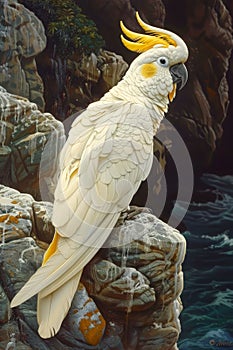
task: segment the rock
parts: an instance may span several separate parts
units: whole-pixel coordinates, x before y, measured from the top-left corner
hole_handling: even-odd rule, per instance
[[[101,80],[99,81],[99,85],[101,86],[103,93],[108,91],[119,82],[124,75],[128,67],[128,64],[123,60],[122,56],[116,54],[112,52],[104,50],[102,50],[98,56],[97,59],[98,66],[100,67],[101,76]]]
[[[7,323],[10,319],[10,313],[11,315],[10,307],[10,303],[8,298],[4,290],[0,284],[0,324],[2,324]]]
[[[79,288],[76,293],[69,311],[58,334],[54,337],[45,341],[37,335],[36,306],[36,296],[13,310],[12,319],[18,318],[21,335],[33,349],[81,349],[101,349],[106,350],[113,349],[117,350],[122,349],[149,350],[154,348],[164,350],[176,349],[176,344],[180,331],[179,315],[182,309],[182,304],[180,298],[183,286],[183,276],[181,267],[184,257],[186,244],[184,238],[179,232],[155,217],[145,207],[143,211],[133,207],[123,222],[121,219],[106,242],[104,247],[86,267]],[[1,216],[16,226],[14,234],[6,236],[5,242],[1,243],[0,271],[2,278],[2,291],[0,301],[3,305],[0,320],[5,324],[11,322],[9,310],[9,301],[25,283],[41,264],[45,248],[52,238],[53,227],[51,221],[52,203],[34,201],[32,196],[0,185],[1,208],[6,211]],[[23,239],[19,235],[17,229],[20,220],[19,213],[30,223],[31,232],[25,231]],[[24,237],[30,233],[36,240],[31,237]]]
[[[181,35],[188,45],[190,52],[190,57],[188,63],[189,77],[189,81],[186,87],[177,97],[170,109],[169,119],[181,134],[187,146],[191,156],[195,172],[199,173],[208,168],[211,163],[217,145],[222,136],[223,121],[227,115],[227,107],[229,103],[228,84],[226,77],[233,45],[231,17],[222,0],[209,2],[201,1],[194,3],[188,0],[187,7],[179,8],[179,15],[186,19],[185,24],[181,25],[176,15],[177,8],[172,4],[167,4],[167,21],[174,27],[178,28]],[[206,63],[199,66],[200,59],[206,57]],[[199,156],[200,152],[202,155],[201,160]]]
[[[102,260],[94,265],[93,266],[93,270],[89,270],[90,276],[93,276],[94,285],[88,284],[88,290],[90,294],[95,296],[96,300],[102,303],[114,308],[116,312],[123,311],[125,312],[142,311],[151,307],[155,301],[155,295],[154,291],[150,286],[149,280],[134,268],[129,268],[125,267],[121,268],[111,262],[104,260]]]
[[[58,155],[65,141],[64,126],[49,113],[41,113],[35,104],[30,102],[24,98],[10,94],[6,90],[2,88],[0,90],[0,129],[2,125],[8,125],[9,127],[3,128],[2,138],[3,138],[0,156],[1,163],[0,168],[5,168],[5,172],[1,172],[0,179],[5,185],[11,185],[18,189],[32,194],[36,198],[41,199],[41,192],[43,188],[46,193],[53,190],[48,185],[48,181],[52,179],[53,173],[56,173],[57,160]]]
[[[9,241],[13,239],[18,239],[23,237],[30,236],[32,230],[31,213],[31,207],[33,199],[30,195],[26,194],[20,194],[20,192],[16,190],[8,188],[0,184],[0,241],[4,243]]]
[[[0,185],[0,241],[4,243],[21,238],[31,236],[35,238],[40,244],[45,249],[52,240],[54,233],[54,228],[51,222],[52,211],[53,205],[49,202],[36,202],[31,195],[25,193],[21,193],[18,191],[2,185]]]
[[[43,96],[43,83],[37,71],[35,56],[41,52],[46,47],[46,38],[43,26],[40,20],[30,11],[16,1],[12,0],[10,1],[4,1],[0,3],[1,23],[1,39],[0,50],[1,54],[0,73],[0,84],[6,88],[10,92],[14,94],[19,94],[24,97],[29,98],[32,102],[36,103],[41,110],[43,110],[45,102]]]
[[[137,0],[117,0],[113,1],[105,0],[101,0],[97,2],[94,0],[89,0],[88,3],[84,0],[78,0],[77,3],[83,10],[96,24],[99,31],[105,40],[107,49],[123,56],[127,62],[131,61],[136,55],[125,48],[122,44],[120,38],[121,33],[119,24],[121,19],[131,30],[140,32],[140,28],[135,19],[135,11],[138,10],[141,16],[151,24],[162,28],[165,16],[165,7],[162,0],[146,0],[142,2]]]
[[[130,329],[138,334],[137,349],[149,350],[154,348],[163,349],[171,349],[176,343],[180,330],[180,326],[178,316],[183,308],[179,298],[183,288],[183,276],[181,268],[185,253],[186,247],[185,239],[179,232],[147,212],[142,212],[127,220],[112,231],[111,235],[105,244],[108,248],[103,250],[88,266],[83,277],[83,282],[87,288],[90,295],[96,300],[106,319],[114,322],[121,320],[124,329]],[[130,344],[126,343],[126,348]]]
[[[165,328],[159,325],[155,324],[153,324],[153,325],[144,329],[143,330],[140,336],[138,345],[137,350],[170,350],[175,349],[174,344],[177,342],[178,338],[178,332],[176,328],[172,327],[167,327]]]
[[[35,230],[37,233],[37,238],[41,241],[48,243],[50,243],[52,240],[54,233],[54,227],[52,224],[51,220],[53,207],[52,203],[46,202],[33,202],[32,207],[34,216],[34,220]]]
[[[6,243],[1,245],[0,269],[5,290],[10,300],[18,292],[30,277],[41,265],[44,250],[38,247],[33,239],[28,237]],[[74,298],[68,315],[64,323],[64,330],[68,330],[69,334],[68,339],[71,337],[78,341],[79,349],[87,349],[82,347],[82,342],[95,346],[100,342],[105,330],[105,322],[94,302],[88,295],[85,288],[80,284],[78,291]],[[36,296],[35,296],[13,310],[14,315],[19,319],[22,337],[35,349],[58,349],[62,347],[62,343],[57,339],[46,340],[46,344],[36,333],[38,327],[36,319]],[[1,300],[5,302],[3,311],[10,305],[6,296]]]
[[[122,57],[112,52],[101,50],[97,56],[93,52],[89,57],[84,56],[81,60],[80,57],[73,57],[67,60],[66,68],[66,72],[68,83],[69,83],[66,88],[66,94],[67,92],[69,101],[68,114],[74,113],[83,108],[85,108],[92,102],[97,100],[101,97],[120,80],[128,68],[128,64],[124,61]],[[55,106],[48,108],[60,119],[62,118],[58,115],[58,111],[54,110]],[[49,80],[48,85],[54,84],[56,86],[57,82]],[[54,101],[48,102],[49,104],[54,104]],[[49,69],[53,69],[54,65]]]
[[[21,335],[20,333],[18,324],[14,321],[10,321],[7,323],[0,327],[0,348],[6,350],[16,350],[14,349],[21,350],[31,350],[35,349],[24,343],[20,340]]]
[[[84,286],[80,283],[76,294],[74,298],[65,323],[64,327],[68,329],[74,339],[80,340],[86,343],[94,346],[100,343],[102,337],[104,333],[105,329],[106,322],[93,301],[88,295],[86,290]]]
[[[1,147],[0,148],[0,172],[3,174],[7,168],[7,164],[9,163],[10,159],[11,152],[11,148],[7,146],[3,146]]]
[[[34,240],[30,237],[26,237],[19,240],[15,240],[1,245],[1,268],[2,281],[4,289],[9,299],[12,300],[13,296],[18,292],[27,281],[30,277],[41,264],[41,262],[44,251],[36,245]],[[27,321],[31,327],[35,330],[37,329],[36,312],[36,297],[34,297],[18,307],[16,312],[15,309],[13,311],[17,313]]]

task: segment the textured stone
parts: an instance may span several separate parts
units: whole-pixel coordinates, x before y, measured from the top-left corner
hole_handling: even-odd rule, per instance
[[[180,326],[178,317],[182,309],[182,305],[179,298],[183,288],[183,276],[181,268],[186,249],[185,239],[177,230],[164,223],[153,215],[145,211],[139,214],[135,211],[136,215],[129,219],[129,217],[115,229],[112,232],[105,244],[109,248],[103,250],[99,256],[91,262],[85,270],[83,281],[92,297],[97,301],[107,320],[111,318],[113,322],[121,320],[123,327],[134,332],[137,339],[134,349],[140,349],[149,350],[154,348],[162,350],[171,349],[176,344],[180,330]],[[125,347],[129,346],[129,342],[125,342]]]
[[[30,195],[26,194],[20,194],[20,192],[6,187],[0,184],[0,241],[4,243],[14,239],[22,238],[31,234],[32,227],[31,216],[31,206],[33,199]]]
[[[155,295],[154,290],[150,287],[150,283],[148,279],[135,269],[126,267],[121,268],[111,262],[104,260],[102,260],[93,266],[93,270],[89,270],[90,274],[93,278],[95,282],[92,286],[89,284],[88,290],[90,294],[95,296],[96,300],[112,308],[113,306],[116,311],[124,311],[129,313],[135,311],[142,311],[149,308],[155,303]]]
[[[66,89],[70,102],[69,114],[75,112],[81,108],[87,107],[89,103],[99,99],[101,97],[120,80],[128,68],[128,64],[124,61],[122,57],[112,52],[101,50],[97,56],[93,53],[88,57],[83,57],[80,61],[80,57],[72,57],[72,59],[68,59],[66,68],[69,83]],[[55,115],[58,114],[52,110]],[[51,84],[51,81],[47,83]]]
[[[13,0],[9,1],[2,1],[0,5],[1,23],[0,21],[1,28],[0,37],[1,35],[0,46],[1,57],[0,66],[0,84],[6,88],[9,92],[29,98],[31,101],[36,103],[42,109],[44,108],[43,87],[43,83],[37,71],[35,56],[45,48],[46,44],[46,39],[43,26],[40,20],[30,11],[16,1]]]
[[[38,269],[41,264],[44,250],[38,247],[32,238],[27,237],[0,245],[1,252],[0,263],[0,271],[4,288],[4,298],[1,299],[4,305],[3,311],[9,307],[8,297],[11,300],[27,281],[34,272]],[[68,341],[70,337],[80,346],[76,349],[90,349],[84,345],[90,343],[92,349],[100,342],[105,330],[105,321],[93,300],[88,295],[85,288],[81,283],[78,290],[73,300],[71,308],[62,328],[61,333],[61,339],[65,332]],[[22,339],[25,339],[33,348],[38,350],[58,349],[64,348],[65,345],[58,339],[54,338],[44,341],[37,335],[36,306],[36,296],[30,299],[12,311],[19,321]],[[70,349],[68,345],[66,349]],[[67,328],[68,334],[66,332]]]
[[[72,304],[65,322],[65,326],[69,331],[74,338],[82,341],[93,346],[99,344],[102,337],[104,333],[105,329],[106,322],[93,301],[88,295],[86,290],[84,286],[80,282],[78,289],[72,302]]]
[[[221,0],[208,2],[204,1],[199,1],[195,2],[188,0],[186,6],[178,9],[174,4],[166,2],[167,20],[174,28],[178,28],[180,34],[187,43],[190,51],[190,57],[188,63],[189,77],[189,81],[185,89],[177,95],[177,97],[171,106],[168,117],[180,133],[184,140],[190,153],[195,172],[201,172],[211,164],[212,158],[219,140],[222,136],[222,124],[227,114],[227,110],[229,102],[228,85],[226,77],[233,45],[232,30],[232,20],[228,11]],[[179,16],[186,19],[185,24],[181,25],[177,15],[177,9],[179,12]],[[202,157],[198,156],[202,153]]]
[[[106,43],[108,50],[115,52],[125,57],[127,62],[137,55],[124,48],[120,40],[120,33],[121,33],[119,24],[121,19],[131,30],[140,32],[140,28],[135,19],[135,11],[138,10],[143,18],[147,18],[148,23],[162,27],[165,16],[165,6],[161,0],[154,1],[152,0],[144,0],[143,2],[138,0],[117,0],[113,1],[105,0],[99,0],[98,2],[94,0],[89,0],[88,3],[84,0],[78,0],[77,3],[89,17],[93,19],[97,26]]]
[[[4,290],[0,284],[0,324],[2,324],[7,323],[10,319],[11,312],[10,311],[10,303],[8,298]]]
[[[31,195],[25,193],[21,193],[18,191],[2,185],[0,185],[0,240],[4,243],[24,237],[33,236],[41,247],[45,249],[52,240],[54,233],[54,228],[51,222],[52,211],[53,207],[50,202],[36,202]]]
[[[5,89],[1,87],[0,92],[0,125],[8,125],[8,127],[2,129],[2,146],[0,156],[1,163],[0,168],[4,168],[9,169],[9,174],[1,171],[0,179],[4,184],[13,186],[22,191],[30,193],[41,200],[40,185],[45,194],[53,190],[48,182],[52,178],[54,170],[58,162],[58,157],[60,150],[64,143],[65,138],[63,125],[50,114],[40,112],[35,104],[22,97],[16,96],[8,93]],[[46,145],[46,153],[44,151]]]
[[[18,324],[14,321],[9,321],[9,322],[5,324],[0,327],[0,349],[3,350],[34,350],[37,348],[35,347],[31,347],[27,344],[24,343],[20,340],[21,336]]]
[[[154,324],[149,327],[147,327],[141,332],[138,345],[137,350],[171,350],[178,339],[178,333],[177,329],[173,327],[169,327],[169,326],[165,328],[160,325]]]
[[[39,240],[44,242],[49,243],[51,242],[54,234],[54,227],[51,222],[52,213],[53,207],[52,203],[46,202],[34,202],[32,205],[33,212],[34,218],[34,222],[36,235]]]

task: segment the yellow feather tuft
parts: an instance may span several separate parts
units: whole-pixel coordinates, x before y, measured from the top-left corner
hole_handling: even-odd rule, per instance
[[[120,21],[121,30],[128,38],[132,40],[132,41],[127,40],[122,34],[121,39],[125,47],[132,51],[140,53],[144,52],[152,48],[156,45],[160,45],[166,48],[170,45],[177,46],[176,41],[167,33],[163,32],[163,30],[148,25],[142,21],[137,11],[136,13],[136,17],[139,24],[146,32],[150,34],[150,35],[138,33],[132,31],[126,28],[122,21]]]
[[[57,248],[57,247],[59,236],[57,232],[55,232],[53,239],[45,253],[43,259],[42,266],[46,263],[51,256],[56,252]]]
[[[131,51],[141,53],[146,51],[151,48],[152,48],[151,46],[146,49],[145,46],[145,44],[143,44],[136,42],[132,42],[126,39],[125,39],[123,35],[121,35],[121,40],[125,47]]]
[[[167,33],[164,33],[162,29],[161,28],[161,32],[162,33],[158,32],[158,29],[147,24],[141,19],[138,12],[136,12],[136,17],[139,24],[145,31],[147,33],[149,33],[153,35],[158,36],[160,37],[162,41],[164,41],[168,43],[168,45],[172,45],[176,47],[177,45],[176,41]]]

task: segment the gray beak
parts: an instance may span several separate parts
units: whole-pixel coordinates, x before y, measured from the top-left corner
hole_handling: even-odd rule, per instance
[[[173,83],[176,83],[177,85],[178,90],[181,90],[185,85],[188,79],[188,73],[187,69],[185,65],[181,63],[174,65],[170,67],[170,71],[173,81]]]

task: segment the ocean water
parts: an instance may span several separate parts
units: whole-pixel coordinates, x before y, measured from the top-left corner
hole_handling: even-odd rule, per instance
[[[202,184],[201,189],[190,206],[184,220],[187,230],[183,233],[187,241],[187,254],[183,265],[184,277],[184,290],[182,294],[182,299],[184,307],[180,317],[181,321],[182,330],[179,341],[179,349],[182,350],[223,349],[221,350],[233,349],[233,176],[225,176],[221,177],[213,174],[205,174],[201,179]],[[179,202],[174,209],[178,213],[183,211],[183,203]]]

